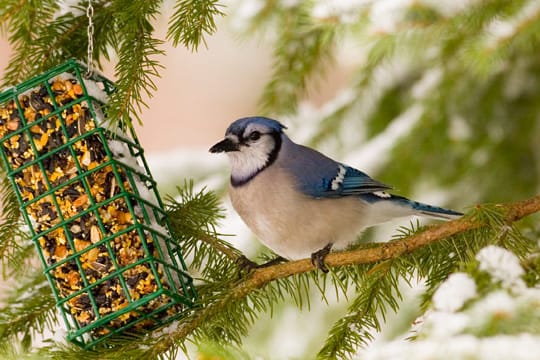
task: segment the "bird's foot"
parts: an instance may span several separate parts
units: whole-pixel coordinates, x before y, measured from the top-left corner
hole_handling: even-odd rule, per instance
[[[246,256],[242,255],[237,259],[237,263],[241,273],[248,273],[256,269],[269,267],[280,263],[288,261],[288,260],[280,256],[279,256],[260,265],[250,260]]]
[[[311,254],[311,260],[312,264],[322,271],[324,273],[328,273],[329,271],[324,262],[325,258],[330,252],[331,249],[333,245],[334,244],[330,243],[323,248]]]
[[[243,274],[247,274],[258,267],[258,264],[257,264],[246,257],[247,256],[242,255],[237,258],[236,262],[238,266],[240,276]]]
[[[264,268],[278,264],[289,261],[283,257],[279,256],[277,256],[277,257],[264,263],[257,266],[257,268]]]

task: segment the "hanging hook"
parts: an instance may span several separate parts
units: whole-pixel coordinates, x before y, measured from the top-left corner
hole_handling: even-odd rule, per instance
[[[94,26],[93,22],[94,10],[92,3],[92,0],[88,0],[88,3],[86,11],[86,15],[88,19],[87,35],[88,39],[87,56],[87,68],[86,77],[90,77],[93,73],[93,48]]]

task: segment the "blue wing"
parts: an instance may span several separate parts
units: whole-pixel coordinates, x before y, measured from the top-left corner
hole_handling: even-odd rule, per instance
[[[282,160],[281,166],[285,167],[287,171],[293,174],[299,190],[307,195],[319,198],[327,198],[368,194],[391,189],[391,187],[371,178],[366,174],[358,170],[351,167],[335,161],[312,149],[290,142],[282,144],[285,146],[290,147],[287,152],[287,158]]]
[[[283,149],[286,155],[278,159],[279,166],[292,176],[299,191],[309,196],[320,198],[335,198],[347,196],[357,196],[369,203],[382,202],[393,204],[398,208],[412,209],[412,212],[398,211],[396,217],[414,214],[428,216],[441,219],[454,219],[464,214],[447,209],[413,201],[400,196],[387,194],[384,191],[392,188],[375,180],[359,170],[335,161],[312,149],[293,143],[287,137],[283,136]]]
[[[383,191],[393,188],[370,177],[366,174],[358,170],[343,164],[339,164],[337,175],[331,180],[329,189],[322,195],[326,197],[341,196],[353,195],[370,194],[376,192]]]

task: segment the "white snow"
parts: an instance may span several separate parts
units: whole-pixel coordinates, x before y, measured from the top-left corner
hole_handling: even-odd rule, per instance
[[[454,15],[459,12],[465,9],[476,0],[453,0],[449,1],[433,0],[422,0],[418,1],[425,4],[434,8],[438,11],[444,16],[448,17]]]
[[[489,24],[487,30],[494,38],[499,39],[510,37],[515,31],[515,25],[507,21],[504,21],[499,19],[495,19],[494,21]]]
[[[297,113],[293,117],[282,116],[282,121],[288,128],[287,132],[295,142],[302,144],[308,143],[320,129],[321,122],[325,117],[330,116],[340,109],[355,101],[357,94],[352,88],[345,88],[338,92],[335,97],[325,103],[319,108],[310,103],[305,101],[300,103]]]
[[[427,69],[424,73],[420,80],[415,83],[411,90],[411,93],[415,99],[421,99],[431,95],[433,91],[439,84],[443,74],[442,69],[438,68]]]
[[[451,139],[458,141],[463,141],[469,139],[473,136],[473,132],[471,128],[465,119],[458,115],[454,115],[450,120],[450,126],[448,130],[448,134]]]
[[[477,295],[475,282],[467,273],[452,273],[445,282],[442,283],[433,296],[433,305],[436,310],[450,312],[454,312],[462,308],[466,302]]]
[[[487,163],[487,162],[490,158],[490,153],[484,148],[480,148],[473,152],[473,153],[471,157],[470,157],[472,165],[481,166]]]
[[[413,3],[413,0],[381,0],[377,1],[374,1],[370,10],[369,17],[372,27],[372,32],[378,32],[391,33],[397,31],[399,22],[402,20],[406,9]]]
[[[479,262],[478,267],[489,274],[493,280],[514,285],[489,292],[483,296],[478,296],[475,281],[470,275],[463,273],[454,273],[441,285],[432,298],[433,307],[416,320],[408,334],[415,336],[415,340],[405,340],[409,338],[397,338],[384,342],[375,342],[366,349],[359,352],[360,359],[381,360],[405,359],[410,360],[458,360],[465,359],[498,360],[515,359],[522,360],[537,359],[540,352],[540,336],[520,330],[512,330],[512,324],[520,320],[526,330],[526,322],[536,323],[540,301],[540,288],[527,288],[521,277],[523,271],[516,256],[508,250],[495,246],[487,246],[478,252],[476,257]],[[504,327],[506,321],[510,332],[504,335],[492,334],[494,321],[497,327]]]
[[[140,166],[137,158],[130,153],[128,146],[125,142],[119,140],[115,140],[111,139],[112,140],[108,140],[108,144],[111,151],[115,158],[133,169],[144,174],[146,170]]]
[[[250,1],[243,1],[239,9],[238,10],[237,15],[241,17],[242,18],[249,19],[259,14],[260,12],[266,5],[265,1],[261,0],[252,0]]]
[[[232,27],[239,31],[244,31],[249,29],[252,20],[263,10],[267,3],[263,0],[251,0],[249,1],[240,1],[236,3],[236,7],[232,16]]]
[[[350,153],[345,162],[354,167],[359,167],[363,170],[374,173],[378,172],[381,166],[385,165],[390,154],[391,149],[399,139],[408,135],[420,118],[424,108],[420,105],[416,104],[409,108],[394,120],[391,123],[387,128],[369,141],[357,151]],[[353,159],[361,159],[361,165],[354,165],[359,161],[353,161]]]
[[[77,80],[77,79],[74,74],[73,74],[69,72],[63,72],[56,76],[58,78],[61,80]]]
[[[324,0],[316,2],[312,10],[312,17],[322,20],[331,18],[333,19],[337,19],[342,23],[353,23],[357,18],[360,11],[365,8],[370,1],[368,0]]]
[[[10,85],[12,86],[7,86],[3,88],[0,90],[0,94],[4,94],[6,92],[11,91],[15,92],[17,88],[15,87],[17,86]]]
[[[476,256],[476,258],[479,262],[479,270],[488,272],[494,281],[501,282],[503,287],[508,288],[516,286],[524,286],[521,276],[525,273],[520,264],[519,259],[511,252],[498,246],[490,245],[480,250]]]
[[[494,316],[501,317],[511,317],[514,312],[515,312],[518,305],[514,297],[513,297],[506,291],[500,290],[488,294],[474,305],[471,310],[473,315],[476,319],[480,319],[488,321]]]
[[[436,338],[411,342],[402,341],[389,343],[383,347],[373,348],[363,353],[358,359],[367,360],[459,360],[467,359],[486,360],[536,360],[540,351],[540,337],[526,333],[514,336],[502,335],[482,338],[478,338],[471,335],[461,335],[453,337],[450,342],[448,338]]]
[[[487,26],[486,31],[488,35],[487,38],[487,45],[496,46],[497,42],[509,39],[513,37],[517,30],[534,20],[538,17],[540,10],[540,2],[536,1],[529,1],[518,11],[516,15],[507,19],[495,19]]]
[[[466,328],[470,321],[469,317],[461,313],[452,313],[440,311],[432,311],[423,319],[423,323],[416,332],[422,331],[429,332],[429,337],[440,338],[446,338],[460,333]]]
[[[75,17],[77,17],[85,14],[85,12],[80,9],[82,0],[58,0],[57,3],[59,7],[58,9],[53,16],[55,20],[60,17],[66,15],[70,13]]]
[[[83,79],[83,81],[89,96],[93,97],[94,98],[102,103],[107,103],[109,97],[107,93],[101,88],[97,82],[87,79]]]
[[[286,8],[293,8],[298,6],[301,5],[302,1],[300,0],[281,0],[281,5]]]

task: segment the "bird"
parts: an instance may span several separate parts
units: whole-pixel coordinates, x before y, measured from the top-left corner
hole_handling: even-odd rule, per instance
[[[209,149],[210,153],[224,153],[228,156],[231,169],[229,193],[233,208],[262,243],[278,255],[278,260],[292,260],[311,258],[312,264],[324,272],[328,271],[323,259],[332,251],[345,249],[355,243],[360,233],[366,228],[398,218],[416,215],[445,220],[457,219],[463,213],[411,200],[407,198],[389,193],[392,187],[373,179],[364,172],[328,157],[315,149],[295,143],[285,133],[286,126],[276,120],[259,116],[241,118],[231,123],[226,130],[224,138]]]

